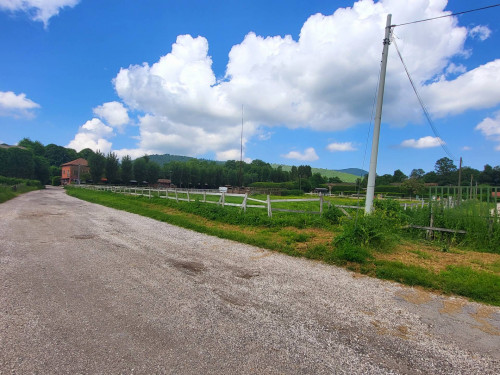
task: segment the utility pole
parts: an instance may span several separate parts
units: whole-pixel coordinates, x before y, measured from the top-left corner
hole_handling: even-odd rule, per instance
[[[383,49],[380,76],[377,99],[373,138],[369,172],[366,197],[365,210],[365,214],[370,214],[373,209],[373,204],[375,185],[376,172],[379,140],[381,123],[383,100],[388,53],[390,43],[391,25],[391,19],[392,15],[388,13],[383,44]]]
[[[242,159],[243,145],[242,147],[243,131],[243,106],[242,104],[241,113],[241,128],[240,147],[240,156],[239,175],[239,186],[241,189],[242,185],[242,163],[243,163]]]

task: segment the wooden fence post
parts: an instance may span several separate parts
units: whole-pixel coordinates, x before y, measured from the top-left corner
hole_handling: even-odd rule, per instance
[[[320,216],[322,215],[323,211],[323,194],[321,193],[319,193],[320,205]]]
[[[270,196],[268,193],[267,198],[267,205],[268,213],[268,217],[272,217],[272,212]]]
[[[244,200],[243,198],[242,206],[241,206],[245,213],[246,211],[246,207],[247,203],[248,193],[245,193]]]
[[[178,193],[176,188],[175,190],[175,197],[177,203],[178,201]]]
[[[187,192],[187,200],[189,204],[190,200],[189,190],[185,191]]]
[[[204,190],[203,195],[203,201],[205,204],[206,200],[206,193]]]
[[[433,227],[434,219],[434,215],[432,202],[430,202],[430,223],[429,227],[431,228]],[[432,230],[428,230],[427,233],[427,239],[432,239],[433,237],[433,232]]]

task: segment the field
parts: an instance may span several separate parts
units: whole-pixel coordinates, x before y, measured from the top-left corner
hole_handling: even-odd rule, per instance
[[[434,240],[425,240],[425,231],[407,229],[407,225],[412,216],[425,218],[427,207],[417,210],[403,211],[398,203],[391,201],[377,201],[377,213],[365,217],[361,210],[352,210],[350,219],[334,207],[325,210],[323,216],[280,212],[273,212],[273,217],[268,217],[266,210],[249,208],[246,213],[236,207],[202,203],[199,198],[192,202],[169,200],[152,195],[152,198],[70,188],[68,194],[82,199],[146,216],[200,232],[254,245],[294,256],[300,256],[342,266],[360,273],[446,293],[452,293],[468,297],[474,300],[500,306],[500,248],[497,242],[500,236],[499,223],[488,221],[486,228],[478,227],[479,232],[475,233],[474,228],[481,220],[461,221],[457,224],[444,214],[436,210],[436,220],[446,219],[448,224],[465,226],[471,232],[466,234],[436,235]],[[353,200],[332,200],[331,204],[344,204]],[[480,236],[487,237],[481,243]],[[307,202],[317,206],[317,202]],[[283,202],[283,206],[292,207]]]

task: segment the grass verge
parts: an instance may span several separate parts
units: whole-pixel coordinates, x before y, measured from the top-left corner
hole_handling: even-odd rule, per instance
[[[32,180],[28,180],[12,179],[2,178],[0,181],[0,203],[7,201],[16,197],[21,194],[36,190],[42,189],[43,187],[37,180],[35,185]],[[14,180],[12,182],[7,180]],[[7,183],[4,182],[11,182]]]
[[[413,286],[419,286],[436,291],[464,296],[476,301],[500,306],[500,255],[456,250],[443,252],[440,246],[403,238],[403,231],[398,229],[398,221],[389,209],[380,211],[380,215],[361,217],[357,220],[344,220],[338,225],[318,216],[291,214],[275,215],[270,219],[260,211],[243,213],[235,207],[222,207],[196,202],[176,202],[172,200],[115,194],[110,192],[98,192],[84,189],[68,188],[67,194],[91,202],[137,214],[203,233],[285,253],[294,256],[300,256],[342,266],[378,278],[392,280]]]

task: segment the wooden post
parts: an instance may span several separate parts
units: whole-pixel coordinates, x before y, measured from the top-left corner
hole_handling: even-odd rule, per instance
[[[272,210],[271,205],[270,196],[268,193],[267,198],[267,205],[268,213],[268,217],[272,217]]]
[[[430,203],[430,223],[429,227],[433,227],[434,218],[433,207],[432,203]],[[427,239],[432,239],[433,237],[433,232],[432,230],[428,230],[427,233]]]
[[[189,190],[187,190],[187,201],[190,202],[190,199]]]
[[[246,207],[247,203],[248,193],[245,193],[245,194],[242,204],[242,208],[244,211],[245,213],[246,211]]]
[[[320,205],[320,216],[322,215],[323,211],[323,197],[322,193],[319,193]]]
[[[151,189],[148,189],[148,198],[151,199]]]
[[[178,196],[177,189],[175,189],[175,197],[177,203],[178,201]]]
[[[223,192],[222,191],[221,200],[222,207],[224,207],[225,203],[225,193]]]
[[[203,195],[203,202],[206,202],[206,193],[204,190]]]

